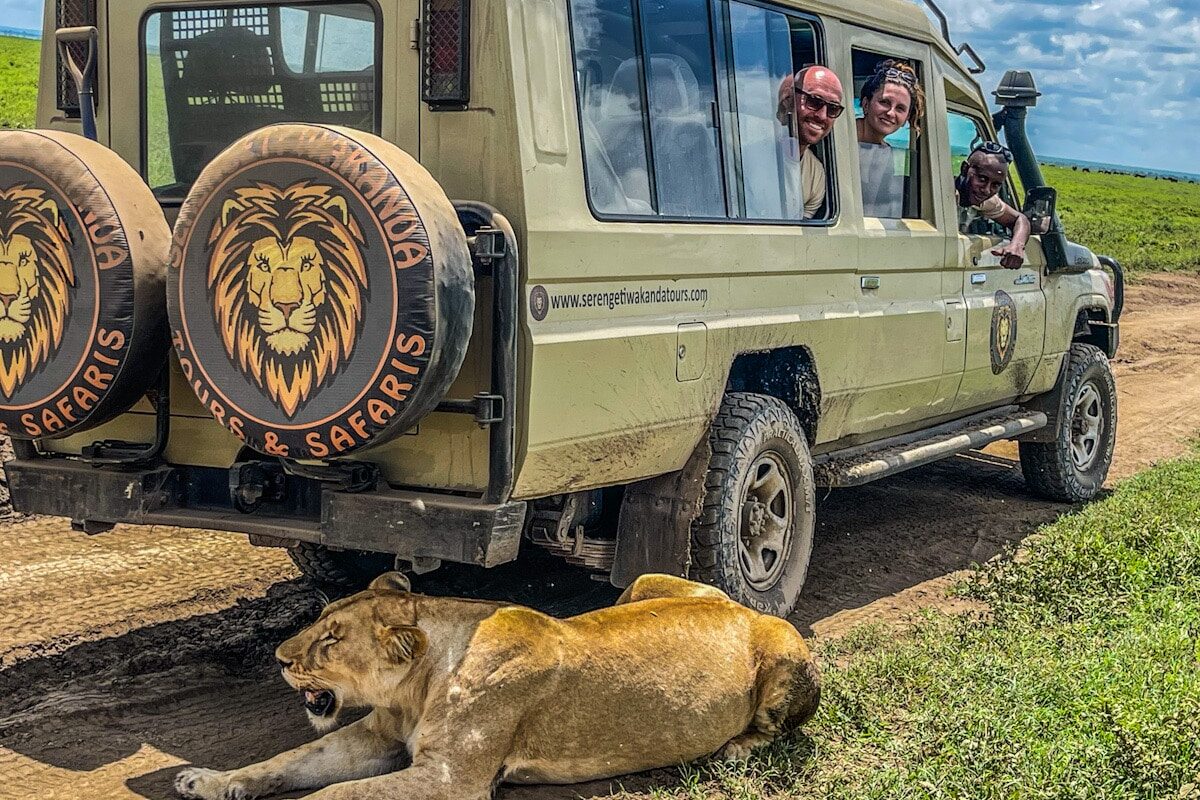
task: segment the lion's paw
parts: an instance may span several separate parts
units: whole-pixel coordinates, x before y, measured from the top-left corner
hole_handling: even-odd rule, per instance
[[[254,796],[242,782],[230,779],[230,773],[204,768],[189,768],[181,771],[176,777],[174,787],[179,795],[190,800],[250,800]]]
[[[753,751],[769,744],[773,741],[773,737],[762,733],[748,733],[734,738],[721,748],[717,754],[717,759],[725,761],[744,761],[750,758]]]

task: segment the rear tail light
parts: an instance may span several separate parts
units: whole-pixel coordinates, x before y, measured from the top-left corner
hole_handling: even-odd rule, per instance
[[[60,29],[93,26],[97,26],[96,0],[56,0],[56,27]],[[74,81],[67,69],[61,53],[57,57],[57,107],[66,113],[68,117],[76,118],[80,117],[80,102]],[[88,45],[86,41],[70,42],[67,46],[76,63],[81,65],[85,63],[88,55]],[[91,89],[95,89],[95,79]]]
[[[422,100],[434,110],[463,110],[469,104],[469,52],[470,0],[423,0],[422,49]]]

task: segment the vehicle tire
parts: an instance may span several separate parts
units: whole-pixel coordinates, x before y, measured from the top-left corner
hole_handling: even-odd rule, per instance
[[[337,551],[324,546],[301,541],[288,549],[289,556],[305,576],[325,591],[336,596],[346,595],[365,589],[374,578],[394,568],[394,556],[382,553],[349,550]]]
[[[1051,499],[1074,503],[1092,500],[1102,488],[1110,467],[1116,438],[1117,398],[1115,383],[1106,354],[1093,345],[1076,343],[1069,350],[1064,375],[1058,417],[1062,422],[1056,439],[1051,442],[1020,442],[1019,447],[1022,470],[1027,484],[1036,494]]]
[[[812,550],[815,519],[815,491],[811,457],[803,429],[792,409],[774,397],[750,393],[728,393],[709,432],[711,455],[705,481],[706,496],[701,512],[692,525],[691,577],[718,587],[745,606],[784,618],[796,607],[805,579]]]

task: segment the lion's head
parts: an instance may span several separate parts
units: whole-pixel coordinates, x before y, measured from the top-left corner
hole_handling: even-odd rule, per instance
[[[9,399],[23,383],[52,357],[61,343],[71,303],[70,288],[76,284],[70,253],[71,236],[57,205],[43,190],[23,185],[16,185],[7,189],[0,188],[0,394]]]
[[[316,388],[326,384],[348,360],[360,335],[367,279],[363,234],[344,201],[331,187],[303,181],[282,189],[266,182],[238,190],[224,204],[209,240],[210,260],[207,280],[218,325],[228,357],[274,401],[290,419]]]
[[[276,656],[287,684],[302,693],[309,719],[320,732],[335,727],[338,715],[343,708],[386,706],[395,703],[397,689],[429,649],[427,637],[416,625],[416,605],[407,578],[399,573],[389,573],[375,579],[368,590],[334,602],[326,607],[316,622],[278,647]]]

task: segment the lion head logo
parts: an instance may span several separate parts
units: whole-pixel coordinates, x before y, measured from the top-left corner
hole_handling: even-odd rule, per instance
[[[993,374],[1000,374],[1008,365],[1013,355],[1017,333],[1017,313],[1015,303],[1008,294],[1001,290],[996,293],[991,328],[990,350]]]
[[[225,202],[209,240],[208,283],[218,326],[228,357],[291,419],[316,388],[327,384],[347,362],[361,332],[367,277],[364,255],[365,240],[345,201],[328,186],[303,181],[282,189],[266,182],[235,190],[234,197]]]
[[[9,400],[23,383],[50,360],[61,343],[71,303],[70,289],[75,286],[75,276],[70,254],[71,236],[57,204],[43,190],[23,185],[16,185],[7,189],[0,188],[0,393]]]

